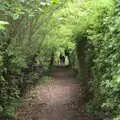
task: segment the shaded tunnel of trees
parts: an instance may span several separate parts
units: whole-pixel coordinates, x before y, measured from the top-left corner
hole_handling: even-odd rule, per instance
[[[40,77],[45,75],[49,75],[52,67],[59,62],[59,56],[61,52],[67,58],[70,68],[75,72],[77,77],[83,85],[89,97],[86,104],[86,111],[91,114],[94,114],[101,117],[103,120],[107,119],[114,120],[120,120],[120,1],[118,0],[82,0],[51,0],[47,1],[43,0],[1,0],[0,3],[0,116],[4,116],[8,118],[14,117],[17,108],[20,107],[20,100],[26,91],[29,86],[37,84]]]

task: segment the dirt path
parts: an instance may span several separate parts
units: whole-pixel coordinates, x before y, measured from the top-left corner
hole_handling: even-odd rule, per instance
[[[16,119],[14,120],[95,120],[91,118],[84,113],[83,92],[80,85],[75,79],[72,74],[72,73],[69,68],[63,67],[58,67],[54,69],[51,76],[52,76],[52,80],[51,80],[47,83],[43,85],[39,85],[32,89],[26,99],[24,99],[24,108],[18,111],[18,112],[16,115]]]

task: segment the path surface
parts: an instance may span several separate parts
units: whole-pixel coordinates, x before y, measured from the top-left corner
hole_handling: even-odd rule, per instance
[[[83,92],[79,83],[75,79],[72,74],[72,70],[71,72],[70,69],[66,67],[55,67],[53,71],[51,77],[52,75],[52,80],[51,80],[47,83],[43,85],[39,85],[35,87],[37,88],[32,88],[32,89],[25,100],[24,98],[24,108],[18,111],[18,112],[16,115],[16,119],[14,120],[95,120],[91,118],[84,113],[84,100]]]

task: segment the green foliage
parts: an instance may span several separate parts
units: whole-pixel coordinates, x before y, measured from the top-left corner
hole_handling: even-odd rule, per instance
[[[84,9],[86,10],[82,11],[82,13],[79,17],[79,21],[77,21],[77,27],[75,24],[74,34],[77,41],[76,42],[77,46],[81,48],[83,44],[82,43],[84,41],[84,35],[86,35],[86,40],[87,40],[89,45],[87,49],[85,50],[89,51],[83,55],[85,59],[88,57],[88,62],[85,62],[86,64],[89,63],[88,65],[92,75],[91,77],[91,81],[89,83],[90,91],[93,95],[91,100],[88,105],[88,109],[87,110],[92,113],[94,112],[96,114],[101,116],[102,117],[106,117],[111,118],[116,115],[116,117],[119,113],[120,105],[119,101],[120,97],[120,84],[119,80],[120,70],[120,57],[119,52],[118,52],[120,47],[119,36],[119,12],[114,12],[116,11],[114,5],[115,5],[113,1],[104,1],[100,0],[96,2],[93,0],[86,3],[84,3]],[[80,65],[81,63],[81,55],[79,59]],[[81,49],[76,50],[78,51],[80,55]],[[83,69],[84,65],[83,67],[79,69]]]
[[[98,29],[89,30],[90,34],[89,38],[94,46],[94,50],[90,52],[94,53],[94,59],[93,57],[94,66],[92,66],[93,77],[93,81],[91,82],[92,88],[91,86],[91,90],[94,94],[94,98],[91,100],[95,102],[94,103],[92,102],[93,105],[96,110],[96,111],[103,112],[107,114],[106,116],[112,117],[114,115],[118,115],[119,113],[119,107],[120,105],[119,100],[120,96],[119,91],[120,93],[120,81],[119,83],[120,68],[119,63],[120,65],[119,59],[120,61],[120,56],[118,51],[120,47],[119,40],[119,23],[117,20],[119,19],[119,15],[118,14],[114,15],[114,14],[111,16],[106,14],[106,17],[103,18],[99,20],[99,27],[94,27]],[[103,12],[102,15],[104,14]]]
[[[96,114],[102,117],[111,118],[118,115],[119,114],[120,104],[119,100],[120,98],[120,85],[119,81],[120,69],[120,56],[119,51],[120,45],[119,36],[120,38],[119,28],[120,30],[119,21],[119,1],[117,1],[117,5],[114,0],[97,0],[99,1],[93,0],[89,0],[91,1],[83,2],[74,2],[76,1],[68,2],[58,13],[57,11],[57,15],[59,19],[59,25],[62,30],[60,31],[66,40],[67,39],[72,39],[71,41],[76,44],[76,47],[77,53],[73,52],[72,55],[77,56],[77,57],[74,57],[72,64],[74,64],[73,68],[76,68],[76,63],[78,67],[79,65],[80,77],[82,77],[81,75],[85,76],[86,84],[83,85],[85,85],[89,88],[92,95],[88,105],[87,110],[92,113]],[[89,78],[86,77],[89,73],[90,71],[90,76],[88,75]],[[86,80],[90,78],[90,81]],[[77,63],[77,58],[78,56],[78,61]]]
[[[32,84],[39,79],[41,72],[35,74],[30,72],[33,71],[34,65],[36,65],[36,61],[41,61],[45,62],[46,66],[47,70],[48,69],[50,61],[47,56],[48,54],[49,57],[53,50],[47,45],[42,41],[46,40],[46,37],[50,26],[47,24],[50,19],[50,17],[53,13],[53,9],[56,9],[56,6],[60,6],[59,1],[54,0],[49,3],[49,1],[45,1],[44,3],[39,0],[28,0],[30,1],[24,0],[1,0],[0,3],[0,114],[1,114],[7,117],[13,117],[17,108],[20,104],[20,97],[26,87]],[[42,65],[41,63],[38,64]],[[43,50],[41,49],[44,48]]]
[[[119,120],[120,119],[120,115],[116,116],[118,117],[113,118],[113,120]]]
[[[5,25],[7,25],[9,23],[5,21],[0,21],[0,30],[4,30],[5,29]]]
[[[42,66],[42,69],[49,71],[54,60],[55,55],[59,56],[59,52],[64,53],[65,49],[69,51],[69,55],[72,66],[76,71],[80,77],[83,77],[85,81],[84,85],[88,87],[92,95],[91,99],[87,105],[87,109],[88,111],[106,118],[109,117],[114,120],[118,120],[119,116],[120,102],[119,103],[120,95],[120,55],[119,51],[120,45],[120,19],[119,10],[120,4],[119,0],[99,0],[79,1],[73,0],[65,2],[64,0],[52,0],[48,1],[44,0],[1,0],[0,3],[0,66],[0,111],[4,116],[8,116],[10,117],[14,116],[16,109],[20,103],[20,96],[23,92],[22,89],[32,84],[39,79],[40,76],[39,73],[34,73],[33,69],[36,64]],[[89,77],[89,82],[87,77]]]

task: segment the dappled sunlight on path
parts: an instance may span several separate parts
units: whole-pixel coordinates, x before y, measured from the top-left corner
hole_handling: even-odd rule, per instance
[[[18,112],[16,115],[16,120],[94,120],[86,115],[85,115],[84,111],[83,96],[83,92],[80,85],[78,81],[76,81],[72,74],[72,70],[71,72],[70,69],[65,67],[55,67],[53,71],[51,77],[52,75],[52,79],[48,81],[48,83],[36,86],[36,88],[32,89],[30,93],[27,97],[27,98],[23,100],[24,102],[24,108],[18,111]]]

